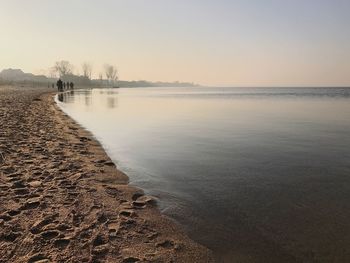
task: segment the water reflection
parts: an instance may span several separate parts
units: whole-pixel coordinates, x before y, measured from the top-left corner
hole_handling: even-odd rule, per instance
[[[75,98],[74,93],[75,95],[75,91],[73,90],[69,90],[71,91],[67,91],[58,93],[58,99],[60,102],[73,103],[74,103]]]
[[[117,97],[113,96],[111,97],[107,97],[107,104],[106,104],[109,109],[114,109],[114,108],[118,107],[118,101]]]
[[[62,102],[64,101],[63,97],[64,99],[64,95],[61,93],[59,93],[58,95],[58,99],[61,103]]]
[[[112,89],[102,89],[96,90],[100,96],[99,98],[94,97],[92,94],[93,90],[91,89],[86,89],[82,90],[74,90],[61,93],[58,94],[58,100],[65,103],[70,104],[81,103],[82,100],[84,104],[87,108],[93,107],[93,104],[96,103],[109,109],[113,109],[117,107],[118,107],[118,90]],[[76,91],[78,94],[78,96],[75,96]]]

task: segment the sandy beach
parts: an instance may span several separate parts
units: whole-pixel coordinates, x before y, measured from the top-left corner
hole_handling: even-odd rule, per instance
[[[1,122],[0,137],[0,262],[185,262],[213,262],[211,252],[203,246],[195,243],[171,220],[160,214],[155,201],[152,197],[145,196],[141,190],[128,185],[128,177],[116,168],[97,141],[92,136],[56,107],[53,97],[53,90],[41,88],[9,87],[0,87],[0,118]]]

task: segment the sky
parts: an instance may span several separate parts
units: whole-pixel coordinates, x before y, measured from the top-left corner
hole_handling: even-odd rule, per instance
[[[59,60],[69,60],[75,67],[75,73],[82,73],[81,64],[86,61],[92,64],[95,78],[102,72],[104,63],[116,65],[122,80],[179,81],[193,82],[213,86],[350,86],[350,0],[167,0],[0,0],[0,70],[7,68],[20,68],[26,72],[43,74]]]

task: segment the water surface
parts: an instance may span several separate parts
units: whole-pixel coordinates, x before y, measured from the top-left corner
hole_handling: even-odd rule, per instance
[[[62,96],[63,103],[59,103],[63,110],[92,132],[103,145],[118,167],[129,175],[131,183],[142,188],[148,193],[159,198],[162,211],[182,224],[192,238],[213,250],[220,262],[350,262],[350,89],[334,88],[170,88],[135,88],[131,89],[102,89],[84,90],[67,93]]]

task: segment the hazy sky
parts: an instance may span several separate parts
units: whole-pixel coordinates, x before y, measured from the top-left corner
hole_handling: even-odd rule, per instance
[[[76,70],[80,70],[83,61],[93,62],[95,75],[99,74],[104,63],[117,64],[121,79],[132,80],[140,79],[170,81],[177,80],[212,85],[256,86],[305,85],[350,85],[350,0],[178,0],[0,0],[0,70],[7,67],[20,68],[27,72],[42,73],[60,59],[68,60],[76,66]]]

